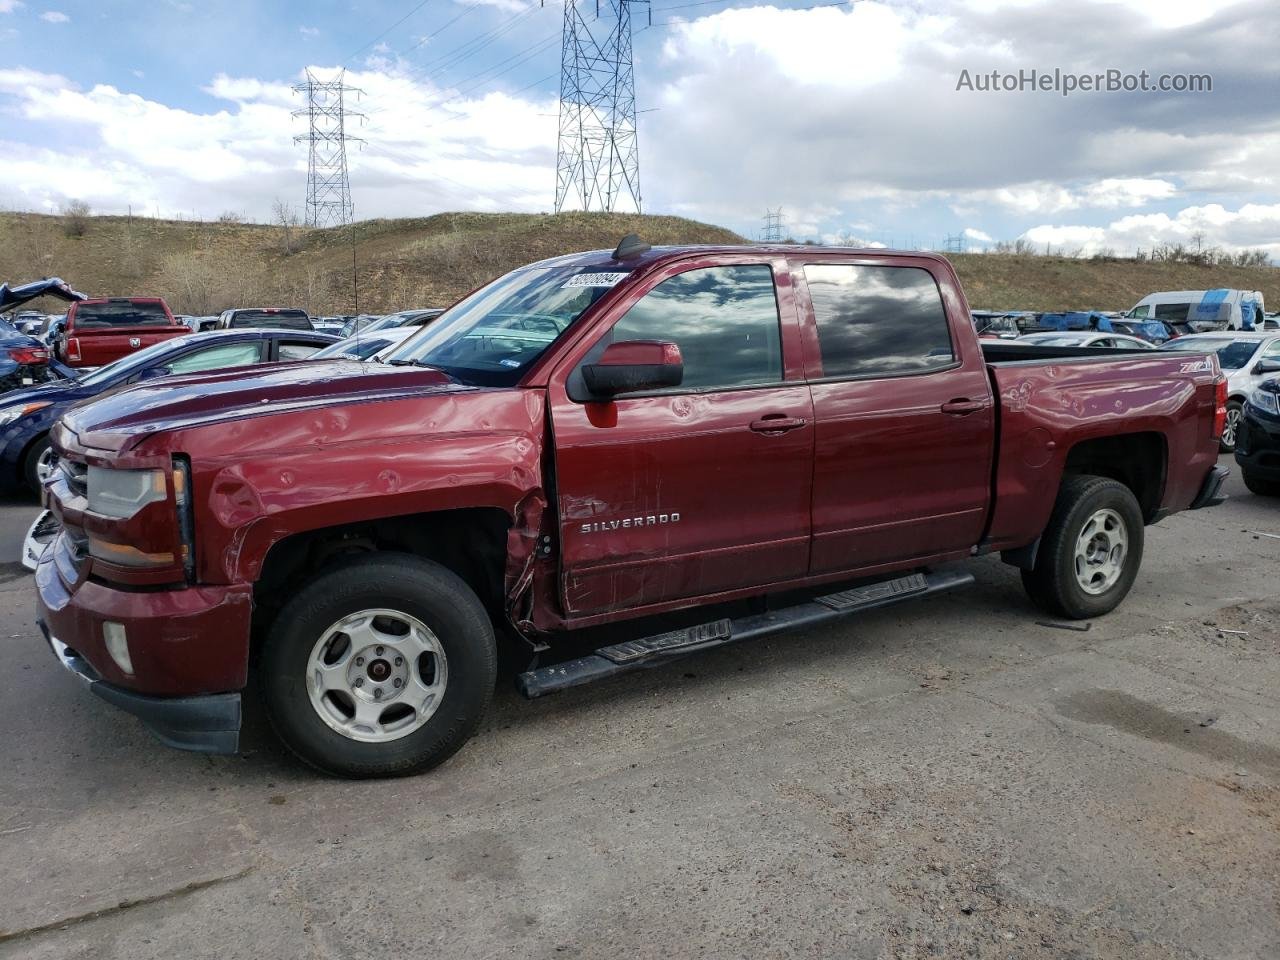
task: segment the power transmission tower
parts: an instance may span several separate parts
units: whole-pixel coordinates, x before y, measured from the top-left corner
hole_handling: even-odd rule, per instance
[[[344,84],[345,70],[340,71],[332,80],[320,81],[308,68],[305,82],[294,85],[293,90],[307,95],[307,109],[293,112],[295,117],[307,117],[309,124],[308,133],[294,136],[295,143],[307,142],[309,149],[305,221],[308,226],[321,227],[345,225],[352,221],[353,215],[346,156],[346,142],[363,141],[346,133],[346,123],[351,118],[363,119],[363,115],[346,109],[345,100],[348,93],[362,94],[361,90]]]
[[[945,252],[959,254],[967,252],[967,237],[963,234],[952,235],[948,234],[946,239]]]
[[[580,205],[581,209],[613,212],[621,202],[633,206],[637,214],[641,209],[633,63],[631,5],[648,0],[596,0],[593,10],[589,0],[564,0],[557,170],[554,211]]]
[[[767,210],[764,219],[764,228],[762,234],[762,243],[781,243],[784,239],[784,222],[781,208],[774,210]]]

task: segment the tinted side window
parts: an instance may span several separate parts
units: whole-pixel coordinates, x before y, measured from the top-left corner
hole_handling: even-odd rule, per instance
[[[611,341],[662,340],[674,342],[680,347],[684,366],[683,388],[694,390],[772,383],[782,380],[782,364],[779,316],[771,268],[766,263],[697,269],[666,279],[635,304],[613,327]]]
[[[815,315],[824,376],[889,376],[926,371],[950,365],[955,359],[941,294],[931,274],[921,268],[832,264],[811,264],[803,267]]]
[[[1154,317],[1157,319],[1178,322],[1187,321],[1192,304],[1188,303],[1167,303],[1165,304],[1157,304],[1154,309]]]

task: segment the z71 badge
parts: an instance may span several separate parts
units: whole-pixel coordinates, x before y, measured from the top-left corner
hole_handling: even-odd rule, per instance
[[[1195,373],[1212,372],[1213,366],[1211,360],[1206,359],[1196,361],[1186,362],[1181,365],[1180,370],[1183,373]]]
[[[681,519],[681,514],[677,512],[637,516],[638,517],[602,521],[580,524],[580,533],[585,534],[600,532],[609,532],[624,529],[629,529],[679,523]]]

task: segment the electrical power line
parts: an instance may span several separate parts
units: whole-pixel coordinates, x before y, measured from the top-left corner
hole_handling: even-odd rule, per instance
[[[343,60],[344,63],[348,62],[356,56],[374,45],[393,30],[402,24],[425,6],[431,0],[422,0],[407,13],[367,43],[355,51]]]

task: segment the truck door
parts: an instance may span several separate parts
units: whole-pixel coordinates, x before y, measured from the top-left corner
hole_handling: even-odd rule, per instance
[[[919,259],[839,261],[816,258],[794,262],[816,420],[813,520],[812,574],[860,570],[969,550],[982,536],[990,496],[994,426],[993,402],[986,368],[960,297],[942,265]]]
[[[635,295],[616,305],[597,330],[553,375],[549,388],[555,446],[555,481],[560,528],[562,602],[569,617],[584,617],[758,586],[804,575],[808,566],[810,493],[814,430],[809,388],[803,379],[795,304],[785,261],[722,256],[669,265],[640,283]],[[623,394],[608,402],[583,402],[582,366],[598,358],[610,342],[666,340],[679,346],[685,370],[681,386],[643,394]]]

